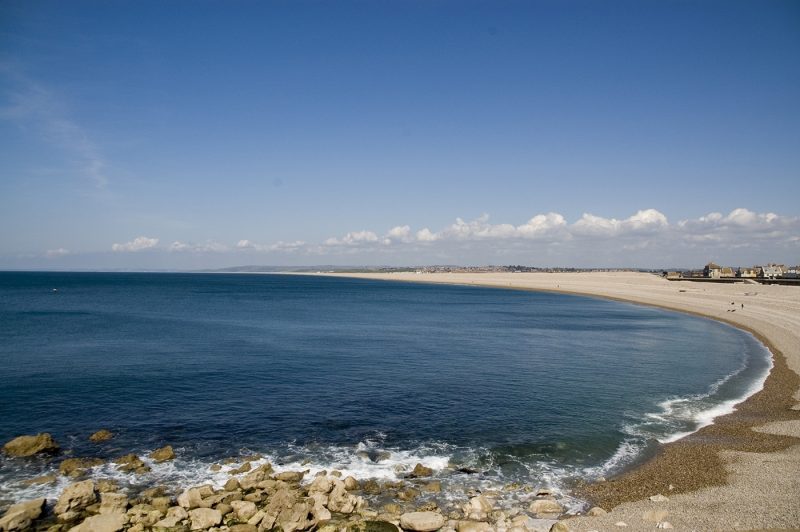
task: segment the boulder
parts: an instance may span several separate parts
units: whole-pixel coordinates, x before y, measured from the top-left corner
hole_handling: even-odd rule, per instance
[[[565,522],[561,521],[560,521],[556,523],[550,528],[550,532],[570,532],[570,530],[568,526]]]
[[[237,524],[229,527],[229,532],[257,532],[258,530],[255,525],[247,524]]]
[[[52,474],[48,474],[25,480],[19,483],[26,486],[37,485],[50,484],[55,483],[58,479],[57,475]]]
[[[334,483],[334,487],[329,496],[328,503],[328,509],[333,512],[348,514],[350,514],[358,508],[363,505],[363,499],[348,493],[343,482],[337,479]]]
[[[368,520],[361,522],[352,524],[347,527],[347,532],[399,532],[398,527],[390,522],[377,520]]]
[[[125,514],[113,513],[115,514],[102,514],[89,517],[80,524],[71,528],[69,532],[117,532],[124,529],[125,523]]]
[[[131,472],[138,474],[144,473],[150,471],[150,467],[145,464],[139,457],[134,454],[129,454],[120,457],[114,460],[114,463],[118,464],[118,471]]]
[[[232,501],[230,504],[237,518],[241,521],[245,522],[255,515],[257,511],[257,507],[253,502],[245,501]]]
[[[101,442],[109,440],[113,438],[114,434],[110,431],[105,429],[101,429],[94,433],[88,439],[93,442]]]
[[[325,476],[317,476],[311,483],[308,487],[308,493],[319,493],[326,494],[330,493],[334,486],[333,481],[329,477]]]
[[[445,523],[445,518],[440,514],[436,512],[410,512],[401,515],[400,521],[400,525],[403,529],[418,532],[433,532],[443,527]]]
[[[479,495],[474,497],[470,498],[469,502],[465,504],[462,510],[467,519],[479,521],[487,519],[488,515],[493,511],[493,504],[488,498],[483,495]]]
[[[234,491],[240,489],[240,485],[238,480],[235,478],[231,478],[225,483],[224,487],[225,491]]]
[[[529,508],[529,511],[535,514],[559,514],[564,512],[564,508],[556,501],[548,499],[540,499],[532,502]]]
[[[8,532],[28,529],[35,520],[40,517],[46,500],[41,498],[14,504],[8,509],[0,520],[0,531],[8,531]]]
[[[305,530],[313,527],[318,523],[312,514],[313,506],[310,500],[296,502],[291,508],[284,509],[277,517],[274,524],[285,532],[293,532],[299,530]]]
[[[139,524],[145,527],[151,527],[165,516],[163,513],[151,505],[147,504],[138,504],[129,509],[126,514],[130,523],[134,525]]]
[[[92,467],[103,464],[103,460],[96,458],[68,458],[63,460],[59,466],[59,471],[62,475],[76,477],[80,476],[86,473],[86,470]]]
[[[592,507],[587,513],[588,516],[597,517],[602,516],[607,514],[607,511],[602,508],[598,507]]]
[[[183,507],[175,506],[167,510],[165,518],[155,523],[153,527],[161,527],[168,528],[175,527],[180,522],[188,518],[188,512]]]
[[[93,480],[87,480],[72,484],[63,490],[54,508],[55,515],[59,515],[84,509],[88,506],[96,502],[95,487]]]
[[[241,488],[246,490],[254,488],[258,483],[267,479],[272,474],[273,470],[272,465],[267,463],[250,472],[241,479],[239,481]]]
[[[59,451],[59,447],[52,437],[49,433],[41,433],[36,435],[23,435],[15,438],[6,443],[3,447],[3,452],[9,456],[16,457],[27,457],[42,453],[54,453]]]
[[[191,522],[191,530],[198,530],[207,529],[220,524],[222,520],[222,514],[217,510],[209,508],[198,508],[190,511],[188,515]]]
[[[304,476],[306,472],[292,471],[286,471],[274,475],[274,479],[286,482],[300,482]]]
[[[96,483],[96,490],[100,493],[109,493],[118,491],[119,487],[117,481],[110,479],[98,479]]]
[[[423,477],[427,477],[433,475],[433,471],[432,469],[421,464],[417,463],[409,476],[413,478]]]
[[[149,457],[158,463],[175,459],[175,454],[173,450],[172,446],[168,445],[161,448],[157,449],[150,453]]]
[[[118,493],[101,493],[100,495],[101,501],[99,509],[99,514],[112,514],[117,513],[126,514],[127,508],[129,502],[126,495]]]
[[[211,506],[207,502],[203,500],[203,493],[207,492],[201,489],[204,487],[194,487],[186,490],[177,497],[177,501],[178,505],[188,510]]]
[[[457,523],[456,528],[457,532],[490,532],[493,528],[489,523],[477,521],[466,520],[462,520]]]
[[[345,488],[349,491],[354,491],[359,489],[359,483],[354,477],[350,476],[349,476],[344,479]]]
[[[660,494],[658,494],[653,496],[649,497],[649,500],[655,502],[668,502],[669,498]]]

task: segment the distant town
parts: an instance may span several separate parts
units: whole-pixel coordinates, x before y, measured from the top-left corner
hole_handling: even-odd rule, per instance
[[[734,282],[749,281],[768,284],[793,284],[800,283],[800,266],[786,266],[782,264],[775,264],[771,263],[763,266],[741,267],[722,266],[710,261],[702,270],[669,271],[664,273],[668,280],[688,280]]]

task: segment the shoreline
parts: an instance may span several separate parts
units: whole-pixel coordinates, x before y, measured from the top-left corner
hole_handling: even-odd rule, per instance
[[[571,530],[589,530],[603,526],[610,527],[621,521],[629,525],[654,527],[652,511],[668,511],[670,523],[677,528],[729,529],[784,528],[800,527],[800,483],[792,482],[793,472],[800,472],[800,373],[800,291],[795,287],[754,286],[750,285],[701,286],[663,280],[651,274],[620,272],[609,274],[584,273],[454,274],[328,274],[338,277],[526,290],[588,296],[676,311],[719,321],[752,334],[770,351],[773,365],[762,388],[736,405],[733,412],[715,418],[712,423],[676,441],[662,444],[654,456],[606,481],[576,486],[576,493],[610,512],[604,517],[570,517],[566,522]],[[786,319],[786,323],[764,324],[762,315],[751,319],[751,304],[759,292],[770,292],[786,299],[789,304],[784,308],[769,303],[763,306]],[[745,463],[782,463],[757,476],[740,466]],[[692,300],[689,305],[657,295],[667,290],[688,297],[699,294],[704,301]],[[720,304],[731,298],[740,299],[734,307],[741,312],[736,316],[728,307],[723,314]],[[669,501],[654,502],[648,498],[659,494],[668,496]],[[610,279],[625,284],[623,288],[602,285]],[[769,501],[766,505],[762,500],[766,491]]]

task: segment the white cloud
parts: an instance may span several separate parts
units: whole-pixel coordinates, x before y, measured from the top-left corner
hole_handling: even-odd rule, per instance
[[[393,242],[399,242],[406,243],[410,242],[414,239],[411,234],[411,229],[409,225],[405,225],[401,226],[397,226],[390,229],[387,233],[385,238],[386,238]]]
[[[143,236],[140,236],[131,241],[121,244],[115,242],[112,246],[112,251],[117,252],[136,252],[152,248],[158,245],[159,239],[157,238],[151,238]]]
[[[45,254],[46,258],[56,258],[64,256],[70,254],[70,251],[64,248],[58,248],[56,249],[47,250]]]
[[[188,252],[201,253],[212,252],[221,253],[229,250],[228,246],[224,244],[211,240],[199,244],[176,241],[171,244],[168,249],[172,252]]]
[[[654,233],[668,228],[669,224],[666,216],[655,209],[642,210],[623,220],[619,220],[612,218],[605,218],[586,213],[571,226],[571,232],[576,235],[595,236],[616,236],[634,233]]]
[[[379,241],[377,234],[371,231],[361,230],[363,231],[349,232],[341,239],[333,237],[328,239],[324,242],[324,245],[333,247],[336,246],[353,246],[368,243],[374,243]]]

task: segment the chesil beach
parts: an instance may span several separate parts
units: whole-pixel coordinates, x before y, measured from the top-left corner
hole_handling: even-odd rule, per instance
[[[715,419],[713,424],[662,448],[652,460],[614,479],[587,486],[585,491],[601,504],[614,509],[608,515],[568,519],[569,530],[611,530],[624,523],[638,530],[648,529],[668,515],[671,525],[683,530],[795,529],[800,521],[800,341],[800,294],[797,287],[675,282],[650,274],[627,272],[587,273],[453,273],[419,274],[413,273],[357,274],[364,277],[410,282],[462,284],[582,294],[655,306],[711,318],[751,332],[767,345],[774,357],[774,365],[762,389],[734,408],[734,412]]]

